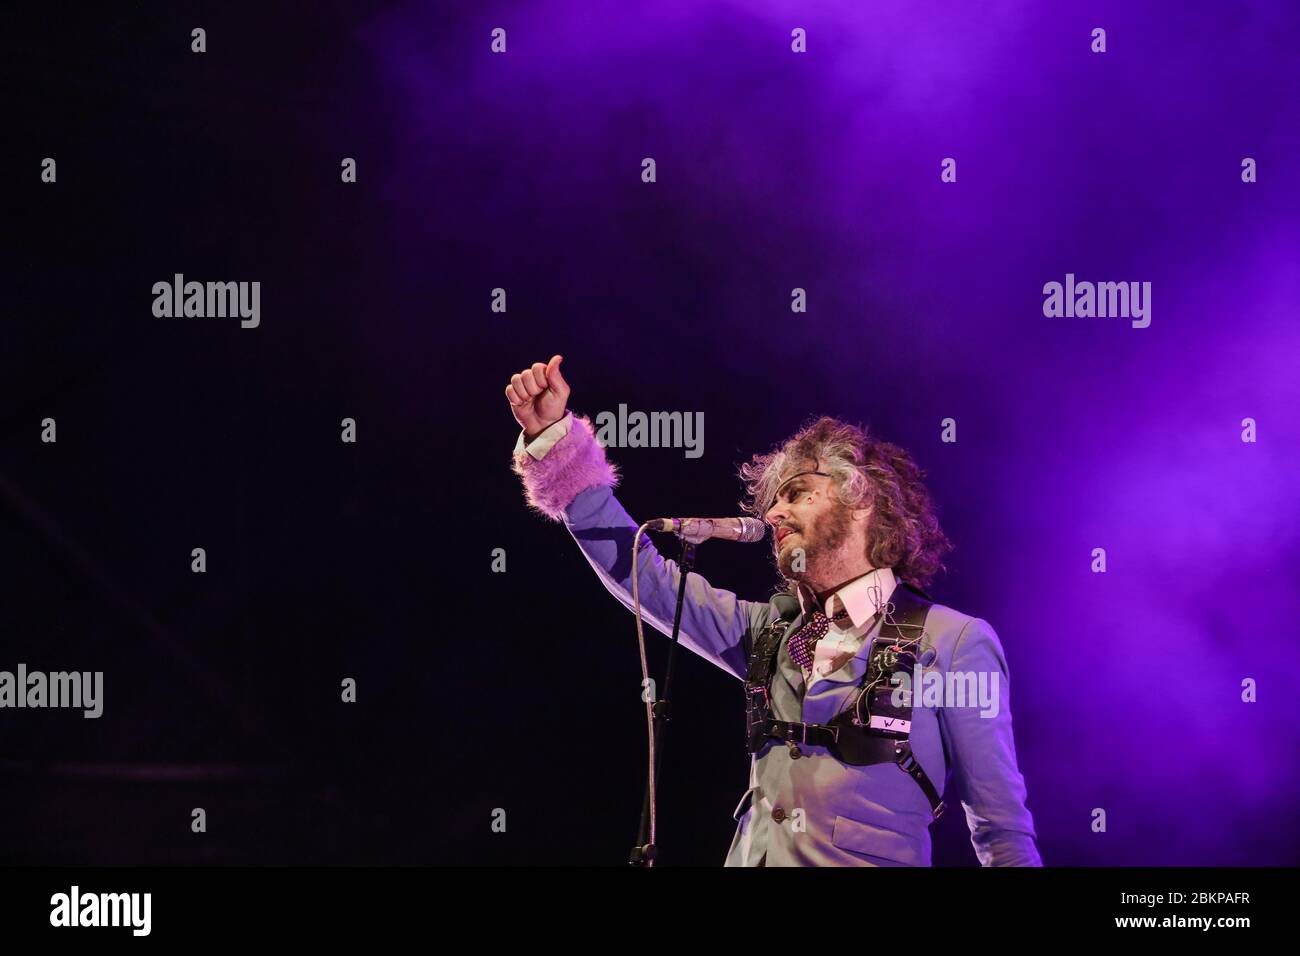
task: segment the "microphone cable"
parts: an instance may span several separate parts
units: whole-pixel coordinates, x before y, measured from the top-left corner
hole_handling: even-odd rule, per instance
[[[639,593],[639,541],[652,521],[646,521],[638,527],[633,542],[632,570],[634,607],[643,692],[651,686],[649,674]],[[645,700],[648,738],[648,795],[649,823],[648,844],[655,847],[657,824],[656,799],[656,737],[654,725],[654,699]],[[647,866],[654,867],[653,856],[647,860]]]

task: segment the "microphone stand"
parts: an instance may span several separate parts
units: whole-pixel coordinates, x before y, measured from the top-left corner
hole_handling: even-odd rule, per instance
[[[678,563],[679,567],[679,578],[671,640],[668,655],[662,697],[655,701],[652,708],[653,721],[652,732],[655,745],[655,765],[648,771],[657,785],[662,760],[664,734],[670,715],[670,705],[669,698],[675,655],[678,643],[687,577],[694,566],[697,545],[688,541],[679,534],[682,545]],[[648,774],[636,845],[632,848],[629,858],[629,866],[652,867],[658,852],[655,844],[647,842],[650,822],[650,807],[651,779]]]

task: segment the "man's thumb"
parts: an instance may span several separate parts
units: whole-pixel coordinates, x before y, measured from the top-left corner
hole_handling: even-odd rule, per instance
[[[560,370],[560,366],[563,360],[562,355],[556,354],[549,362],[546,370],[547,380],[549,385],[558,391],[569,388]]]

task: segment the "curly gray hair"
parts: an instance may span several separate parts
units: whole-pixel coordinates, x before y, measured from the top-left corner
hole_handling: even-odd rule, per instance
[[[941,557],[954,547],[940,527],[933,499],[923,482],[924,473],[905,449],[871,436],[866,428],[824,416],[808,424],[768,454],[755,455],[738,469],[748,497],[739,504],[749,513],[762,519],[775,501],[779,486],[810,463],[833,479],[835,500],[849,508],[872,507],[866,557],[874,568],[892,568],[898,576],[919,587],[926,588],[937,573],[945,568]]]

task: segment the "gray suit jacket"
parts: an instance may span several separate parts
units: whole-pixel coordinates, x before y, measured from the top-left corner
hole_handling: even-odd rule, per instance
[[[734,813],[737,826],[725,866],[790,865],[929,866],[931,853],[929,804],[917,783],[891,762],[863,767],[843,764],[819,746],[801,745],[805,757],[794,760],[785,744],[774,740],[752,758],[749,786]],[[982,716],[981,707],[923,706],[920,687],[913,699],[912,748],[926,773],[941,791],[950,773],[965,812],[975,852],[983,865],[1041,865],[1023,779],[1017,767],[1012,731],[1006,663],[998,637],[987,622],[934,603],[926,621],[926,644],[938,654],[927,672],[986,673],[986,687],[996,678],[999,688],[996,714]],[[680,638],[685,647],[743,681],[754,636],[778,615],[775,602],[750,602],[712,586],[694,571],[688,575]],[[609,487],[591,487],[578,493],[564,511],[563,521],[609,592],[631,610],[631,549],[636,527]],[[864,671],[871,637],[880,631],[881,619],[878,614],[858,657],[804,689],[802,673],[783,644],[771,688],[775,717],[827,724],[848,702]],[[680,570],[643,537],[638,576],[644,621],[670,635]],[[743,701],[738,694],[736,738],[743,738]]]

